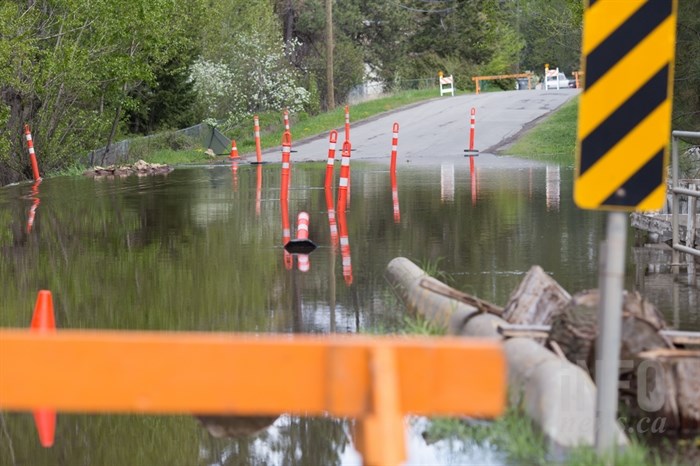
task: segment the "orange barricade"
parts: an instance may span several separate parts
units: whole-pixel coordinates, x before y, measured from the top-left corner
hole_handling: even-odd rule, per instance
[[[62,331],[52,334],[13,329],[0,330],[0,410],[25,411],[48,407],[62,412],[132,412],[157,414],[180,413],[258,415],[285,413],[304,415],[330,415],[358,418],[358,444],[367,464],[398,465],[404,455],[402,415],[409,413],[423,415],[463,415],[491,417],[500,415],[504,409],[506,368],[501,345],[495,341],[454,338],[396,337],[277,335],[260,336],[233,334],[106,331]]]
[[[521,73],[519,74],[496,75],[490,76],[481,76],[471,77],[472,81],[475,81],[476,90],[475,93],[478,94],[480,93],[480,81],[487,80],[492,80],[512,78],[528,78],[528,89],[531,89],[531,80],[533,75],[526,73]]]

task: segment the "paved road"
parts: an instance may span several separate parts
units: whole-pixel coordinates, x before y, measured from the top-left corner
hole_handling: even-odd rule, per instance
[[[509,91],[439,98],[421,104],[380,115],[364,121],[351,123],[352,160],[375,161],[381,163],[390,163],[392,124],[397,121],[400,126],[398,149],[398,163],[433,164],[464,159],[464,149],[468,148],[469,112],[473,106],[477,111],[475,148],[481,151],[479,162],[482,167],[485,163],[497,165],[503,159],[489,154],[536,119],[549,113],[577,94],[577,89],[556,90]],[[319,161],[327,159],[328,145],[328,134],[294,143],[293,149],[297,151],[292,157],[293,161]],[[339,127],[338,158],[344,137],[343,126]],[[279,148],[266,152],[263,158],[269,160],[279,153]]]

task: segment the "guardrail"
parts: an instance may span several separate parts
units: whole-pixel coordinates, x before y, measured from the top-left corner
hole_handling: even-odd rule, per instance
[[[501,343],[492,340],[456,338],[408,338],[326,335],[250,335],[217,333],[106,331],[36,331],[53,325],[34,325],[34,331],[19,329],[0,329],[0,410],[86,412],[187,413],[223,415],[265,415],[285,413],[300,415],[328,415],[357,418],[355,440],[368,465],[398,465],[405,457],[403,414],[436,415],[466,415],[489,418],[502,414],[506,397],[506,366]],[[37,309],[42,307],[47,321],[54,322],[38,299]]]
[[[476,87],[475,93],[478,94],[480,93],[480,81],[485,80],[491,80],[513,78],[528,78],[528,90],[532,89],[531,88],[531,80],[534,75],[527,73],[522,73],[518,74],[497,75],[489,76],[481,76],[471,77],[472,81],[475,81]]]
[[[694,247],[696,228],[696,220],[697,216],[696,212],[697,198],[700,197],[700,191],[693,189],[682,188],[678,186],[679,178],[679,155],[678,140],[681,138],[700,139],[700,132],[682,131],[672,131],[672,181],[671,189],[672,197],[672,213],[671,217],[672,227],[672,245],[673,249],[672,258],[672,264],[676,271],[678,266],[681,252],[700,257],[700,249]],[[686,238],[685,245],[680,244],[679,217],[680,217],[679,208],[680,196],[688,196],[688,216],[686,230]]]

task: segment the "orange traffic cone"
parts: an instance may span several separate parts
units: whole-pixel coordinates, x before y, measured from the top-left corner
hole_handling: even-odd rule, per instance
[[[51,292],[47,290],[40,290],[37,296],[34,312],[31,323],[31,330],[55,330],[55,322],[54,311]]]
[[[231,145],[231,151],[229,157],[231,159],[239,158],[238,150],[237,148],[236,141],[234,140],[232,140]]]
[[[31,323],[31,331],[36,332],[55,332],[55,318],[51,292],[47,290],[39,290]],[[54,442],[56,423],[56,414],[55,410],[47,409],[40,409],[33,412],[34,419],[40,442],[43,447],[51,447]]]

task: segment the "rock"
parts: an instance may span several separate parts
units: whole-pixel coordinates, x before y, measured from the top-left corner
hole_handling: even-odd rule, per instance
[[[139,160],[133,164],[120,166],[111,165],[107,167],[96,166],[85,171],[82,175],[93,177],[115,176],[124,177],[134,174],[138,176],[144,176],[162,174],[166,174],[174,169],[166,164],[149,163],[142,160]]]

